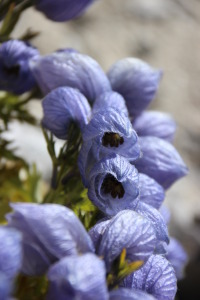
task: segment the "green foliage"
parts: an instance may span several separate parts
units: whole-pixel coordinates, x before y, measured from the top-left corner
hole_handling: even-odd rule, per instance
[[[21,275],[18,276],[16,284],[17,287],[15,295],[19,300],[42,300],[46,299],[46,293],[48,285],[48,282],[46,277],[44,276],[26,276],[21,274]]]
[[[5,131],[8,127],[8,123],[12,121],[13,120],[17,120],[21,122],[26,122],[31,124],[35,124],[36,122],[35,118],[34,118],[24,106],[27,102],[29,102],[32,97],[32,93],[25,98],[20,97],[9,93],[1,92],[0,95],[0,119],[2,120],[4,128],[2,128],[1,131],[4,129]]]

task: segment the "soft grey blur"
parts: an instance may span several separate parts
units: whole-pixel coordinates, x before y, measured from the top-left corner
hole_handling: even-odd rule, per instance
[[[38,47],[42,54],[50,53],[59,48],[71,47],[91,56],[99,62],[106,72],[116,60],[133,55],[146,61],[156,68],[163,69],[164,74],[157,97],[151,107],[170,113],[176,120],[178,127],[175,144],[190,169],[190,175],[176,183],[167,193],[167,198],[166,202],[172,212],[172,221],[171,232],[181,239],[190,255],[196,255],[200,242],[200,131],[200,32],[199,28],[200,20],[200,0],[99,0],[80,18],[67,23],[54,23],[48,20],[41,14],[32,9],[25,12],[14,33],[14,37],[19,37],[29,27],[42,33],[32,43]],[[34,152],[41,145],[35,140],[35,148]],[[40,108],[37,102],[36,115]]]

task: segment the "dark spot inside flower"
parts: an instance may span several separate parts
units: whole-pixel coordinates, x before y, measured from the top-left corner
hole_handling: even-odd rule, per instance
[[[123,144],[124,142],[123,136],[122,138],[118,133],[109,132],[106,132],[103,137],[102,140],[103,147],[104,146],[118,147],[118,146]]]
[[[4,73],[9,76],[15,76],[17,77],[19,75],[20,67],[19,65],[15,65],[11,67],[4,66],[3,69]]]
[[[112,197],[115,198],[118,196],[118,198],[123,198],[125,192],[122,184],[119,182],[117,180],[113,175],[109,174],[104,178],[104,180],[102,184],[102,189],[105,194],[111,194]]]

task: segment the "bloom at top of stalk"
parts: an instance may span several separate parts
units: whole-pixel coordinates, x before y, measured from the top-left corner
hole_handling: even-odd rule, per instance
[[[68,131],[70,124],[74,122],[82,129],[87,124],[91,114],[91,109],[89,104],[86,98],[80,92],[73,88],[67,87],[60,87],[52,91],[44,98],[42,103],[44,115],[42,122],[43,126],[48,129],[56,136],[61,139],[67,139]]]
[[[31,61],[31,68],[34,76],[40,88],[44,94],[48,93],[52,90],[58,87],[66,86],[75,88],[79,90],[90,102],[94,102],[95,99],[102,93],[111,90],[110,84],[108,79],[104,72],[96,61],[90,57],[86,55],[78,53],[75,51],[69,51],[60,51]]]
[[[187,264],[188,257],[185,251],[180,243],[175,238],[171,237],[170,236],[170,241],[169,245],[167,245],[166,249],[167,253],[165,257],[167,258],[172,265],[175,271],[177,278],[180,279],[183,277],[183,273],[186,262]]]
[[[114,260],[119,257],[123,249],[126,249],[126,259],[130,262],[137,261],[141,261],[145,262],[155,249],[157,240],[154,228],[149,220],[135,212],[130,210],[125,210],[120,212],[109,221],[111,222],[104,221],[103,223],[107,222],[106,225],[99,236],[99,240],[96,244],[96,250],[97,254],[103,257],[105,261],[107,269],[109,270]],[[96,225],[90,232],[91,239],[94,235],[95,237]],[[98,224],[97,227],[98,230]]]
[[[35,0],[35,3],[36,9],[42,12],[46,15],[46,17],[54,21],[60,22],[67,21],[69,20],[77,17],[85,11],[88,7],[88,6],[92,4],[95,0],[56,0],[56,2],[53,0]]]
[[[46,204],[42,205],[30,203],[19,203],[10,205],[15,211],[7,215],[8,225],[17,229],[23,234],[23,252],[24,252],[22,268],[22,272],[29,275],[39,275],[44,273],[52,263],[65,256],[75,254],[89,252],[93,252],[94,248],[91,240],[82,224],[72,211],[66,207],[55,204]]]
[[[126,58],[116,62],[111,68],[108,73],[108,77],[110,81],[113,90],[121,94],[124,98],[126,102],[130,116],[134,118],[140,114],[150,103],[153,99],[156,93],[162,74],[162,72],[154,69],[142,60],[134,58]]]
[[[88,195],[91,201],[102,211],[107,215],[113,216],[121,210],[126,209],[133,209],[137,206],[139,199],[138,200],[139,190],[138,173],[134,166],[130,164],[127,160],[122,157],[118,155],[113,156],[105,158],[95,164],[91,171],[89,175],[88,186]]]
[[[124,279],[122,286],[128,288],[133,288],[144,291],[152,295],[159,300],[173,300],[175,296],[177,288],[176,282],[177,282],[174,270],[171,264],[165,258],[160,255],[151,255],[147,262],[141,268],[130,275]]]
[[[98,97],[97,98],[94,103],[93,108],[92,110],[93,114],[104,109],[107,109],[111,107],[117,109],[119,112],[125,114],[128,118],[128,112],[124,98],[118,93],[113,91],[109,91],[104,93],[103,93]]]
[[[34,87],[36,83],[34,78],[30,69],[29,62],[32,58],[39,56],[38,50],[32,47],[26,43],[22,41],[18,40],[11,40],[3,43],[0,47],[0,89],[18,94],[21,94],[30,90]]]
[[[144,112],[135,119],[132,123],[134,128],[139,136],[152,136],[156,137],[161,138],[169,142],[173,142],[174,136],[176,129],[176,124],[172,117],[168,114],[157,111],[147,111],[145,112]]]
[[[50,282],[49,289],[47,296],[47,300],[53,300],[57,299],[62,300],[77,300],[75,299],[84,300],[108,300],[108,293],[106,283],[106,272],[104,262],[95,255],[90,253],[79,256],[72,256],[63,258],[57,263],[50,267],[47,276]]]
[[[134,163],[139,172],[146,174],[154,179],[161,185],[166,189],[170,187],[175,181],[187,174],[188,170],[185,164],[173,145],[166,141],[162,139],[155,137],[140,137],[139,141],[141,148],[142,156],[139,160]]]
[[[88,125],[84,128],[83,135],[83,142],[92,142],[93,151],[94,155],[97,160],[101,159],[101,158],[113,153],[118,154],[127,158],[128,160],[133,161],[139,158],[140,154],[140,148],[138,143],[138,139],[137,135],[132,126],[127,116],[120,112],[116,109],[111,107],[106,109],[101,110],[94,114]]]

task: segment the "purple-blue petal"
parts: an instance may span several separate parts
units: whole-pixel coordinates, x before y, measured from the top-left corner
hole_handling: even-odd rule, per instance
[[[127,277],[124,281],[123,286],[129,288],[133,288],[141,290],[153,295],[156,299],[161,300],[174,300],[177,288],[176,282],[176,278],[174,270],[171,264],[165,258],[160,255],[152,255],[148,260],[145,265],[138,270]]]
[[[177,278],[180,279],[183,277],[184,273],[184,268],[187,262],[188,258],[187,254],[186,253],[181,244],[174,238],[170,237],[170,242],[166,249],[167,251],[166,258],[169,260],[173,267],[175,271]]]
[[[155,248],[157,240],[156,239],[154,227],[152,225],[146,218],[133,211],[129,210],[124,210],[119,213],[114,217],[110,221],[103,233],[97,253],[104,258],[108,270],[112,263],[121,253],[124,248],[126,249],[126,258],[131,262],[141,260],[146,261],[153,252]]]
[[[61,259],[58,263],[54,264],[49,270],[47,276],[50,282],[49,292],[47,296],[47,300],[53,300],[57,299],[62,300],[77,300],[75,299],[84,300],[108,300],[108,293],[106,283],[106,275],[105,266],[102,260],[93,254],[88,253],[81,256],[72,256]]]
[[[91,114],[91,109],[89,104],[86,98],[80,92],[73,88],[65,87],[61,87],[54,90],[47,95],[44,99],[42,103],[43,107],[44,115],[42,122],[43,126],[48,129],[56,136],[61,139],[67,139],[68,130],[71,123],[73,122],[77,124],[82,130],[86,124],[87,124]]]
[[[108,219],[103,221],[102,221],[98,223],[90,229],[89,234],[93,242],[95,249],[98,249],[103,235],[105,230],[110,222],[111,220],[112,219]]]
[[[169,238],[167,226],[162,216],[159,212],[158,210],[151,206],[146,204],[146,203],[139,202],[139,203],[136,209],[137,212],[148,219],[153,225],[155,230],[158,241],[169,243]]]
[[[146,174],[150,177],[154,178],[156,181],[166,189],[170,187],[174,182],[187,174],[188,170],[185,164],[176,149],[168,142],[156,137],[140,137],[139,141],[141,148],[142,156],[139,160],[134,163],[139,172]]]
[[[83,139],[85,142],[92,141],[92,146],[94,154],[97,160],[109,154],[115,153],[125,157],[130,161],[133,161],[139,158],[140,154],[140,148],[138,143],[138,139],[137,135],[132,126],[128,117],[122,113],[115,109],[113,107],[98,111],[92,118],[88,125],[84,128],[83,135]],[[117,145],[111,145],[111,141],[106,141],[107,137],[106,135],[111,135],[115,134],[121,141],[117,141]]]
[[[73,19],[77,17],[85,11],[88,7],[90,5],[95,1],[93,0],[75,0],[77,1],[71,0],[56,0],[56,2],[53,0],[37,0],[35,1],[36,9],[38,10],[45,14],[47,18],[57,22],[62,22],[67,21],[71,19]]]
[[[147,293],[140,290],[132,289],[134,288],[128,289],[130,288],[121,288],[111,291],[109,295],[110,295],[109,300],[144,300],[157,300],[151,295],[147,294]]]
[[[140,197],[140,201],[152,206],[157,209],[159,209],[164,200],[165,196],[165,192],[162,186],[157,183],[154,179],[144,174],[140,173],[139,175],[139,179]]]
[[[63,206],[55,204],[45,204],[43,205],[27,203],[19,203],[10,205],[15,211],[7,216],[9,225],[19,229],[23,236],[25,254],[27,254],[26,258],[24,258],[23,271],[28,274],[35,275],[41,274],[40,271],[43,273],[46,264],[46,266],[65,256],[74,254],[94,251],[93,244],[85,229],[79,220],[71,210]],[[30,265],[28,263],[28,259],[34,259]],[[41,268],[38,268],[38,264],[41,264]],[[34,269],[30,269],[32,265]]]
[[[5,274],[0,271],[0,300],[11,300],[11,298],[9,297],[11,293],[12,289],[12,283],[10,279],[6,276],[5,275]]]
[[[124,209],[135,209],[139,201],[138,197],[139,193],[138,178],[138,173],[134,166],[129,163],[126,159],[118,155],[114,156],[103,159],[94,165],[89,175],[88,194],[91,201],[102,211],[107,215],[111,216],[115,214]],[[109,186],[109,191],[106,190],[107,183]]]
[[[153,99],[156,93],[161,78],[162,72],[153,69],[153,68],[143,61],[135,58],[125,58],[115,63],[111,68],[108,73],[108,77],[110,81],[113,90],[121,94],[124,98],[126,102],[130,116],[134,118],[140,114],[150,103]]]
[[[88,56],[76,52],[70,51],[58,52],[42,57],[31,62],[31,66],[33,74],[40,88],[44,94],[48,93],[52,90],[58,87],[66,86],[78,89],[88,100],[92,102],[102,93],[111,90],[110,84],[105,74],[97,62],[93,59]]]
[[[39,54],[38,50],[23,42],[19,40],[11,40],[3,43],[0,47],[0,89],[18,94],[21,94],[30,90],[36,85],[34,78],[30,69],[29,63],[30,59],[37,57]]]
[[[156,111],[146,111],[148,112],[144,112],[136,118],[133,122],[133,126],[139,136],[153,136],[164,139],[165,140],[171,142],[173,141],[175,132],[176,130],[176,124],[172,117],[168,114]]]
[[[160,207],[159,211],[161,214],[166,224],[168,225],[170,221],[171,216],[169,208],[164,204]]]
[[[1,226],[0,229],[0,242],[1,240],[0,247],[0,272],[6,276],[7,278],[12,279],[15,277],[20,270],[22,262],[22,238],[21,234],[17,230],[10,228]]]
[[[127,116],[128,116],[128,112],[124,98],[118,93],[116,92],[111,91],[101,94],[95,101],[93,107],[93,114],[101,110],[106,109],[110,107],[117,109],[119,112],[124,114]]]

